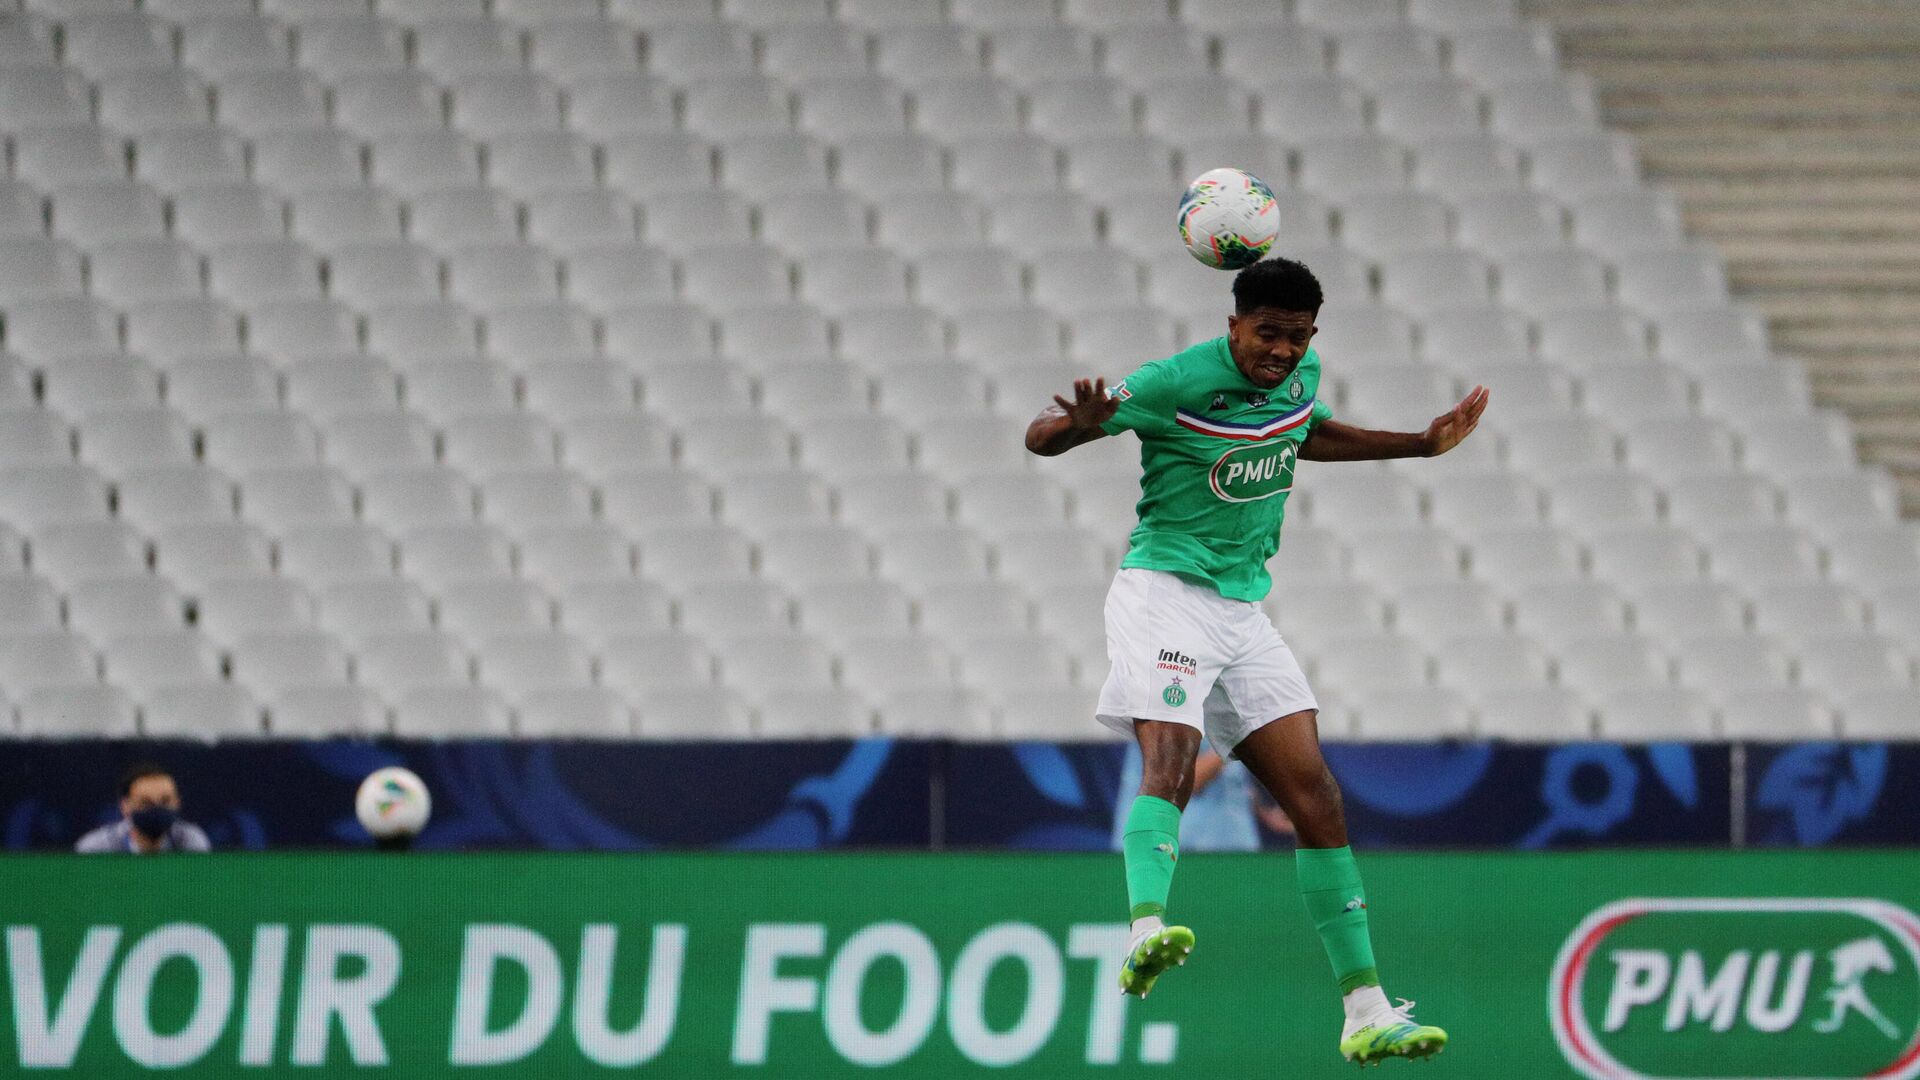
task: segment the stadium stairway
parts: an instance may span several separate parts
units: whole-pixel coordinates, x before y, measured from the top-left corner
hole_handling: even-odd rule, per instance
[[[1526,0],[1522,10],[1555,26],[1566,63],[1596,80],[1609,125],[1636,134],[1648,177],[1680,196],[1689,231],[1719,245],[1737,293],[1766,312],[1776,348],[1806,360],[1820,404],[1844,408],[1854,420],[1863,459],[1890,467],[1899,480],[1906,515],[1920,514],[1920,109],[1920,21],[1912,4],[1878,0],[1670,0]]]

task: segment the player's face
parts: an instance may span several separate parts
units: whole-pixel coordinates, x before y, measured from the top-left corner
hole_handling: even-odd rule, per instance
[[[1229,316],[1229,347],[1236,365],[1249,381],[1262,388],[1276,386],[1290,374],[1306,354],[1309,344],[1317,329],[1315,322],[1317,311],[1289,311],[1272,308],[1260,308],[1251,312]]]

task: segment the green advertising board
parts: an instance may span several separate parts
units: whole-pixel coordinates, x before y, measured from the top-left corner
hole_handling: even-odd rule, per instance
[[[591,1077],[618,1073],[689,1080],[842,1077],[1331,1077],[1350,1071],[1334,1050],[1342,1015],[1329,970],[1297,895],[1286,855],[1200,855],[1181,862],[1172,912],[1198,932],[1196,953],[1143,1003],[1121,997],[1113,983],[1125,936],[1120,861],[1099,855],[922,855],[261,854],[153,859],[23,856],[0,859],[0,909],[6,1002],[0,1009],[0,1075],[246,1077]],[[1642,853],[1363,855],[1376,948],[1389,995],[1418,998],[1418,1017],[1451,1030],[1447,1054],[1407,1070],[1462,1077],[1915,1077],[1920,1058],[1920,853]]]

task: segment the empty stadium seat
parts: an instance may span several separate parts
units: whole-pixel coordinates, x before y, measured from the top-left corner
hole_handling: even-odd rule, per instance
[[[370,635],[362,640],[355,660],[357,680],[392,699],[399,695],[420,688],[465,687],[472,682],[472,660],[465,648],[449,634],[430,631],[403,631]]]
[[[349,659],[345,649],[327,633],[305,632],[249,635],[235,642],[230,653],[235,680],[270,695],[297,687],[346,683],[349,673]]]
[[[995,737],[993,712],[985,698],[976,692],[962,689],[945,690],[901,690],[888,695],[881,701],[880,712],[883,733],[910,738],[941,738],[961,740],[983,740]]]
[[[364,687],[349,685],[292,687],[271,698],[266,707],[269,733],[280,738],[311,738],[334,737],[367,738],[389,734],[390,722],[387,705],[376,693]]]
[[[391,576],[339,580],[322,586],[317,596],[320,624],[352,645],[376,634],[431,630],[432,612],[429,597],[416,583]]]
[[[1833,700],[1859,691],[1910,687],[1914,682],[1913,657],[1887,636],[1842,631],[1835,633],[1811,633],[1797,643],[1799,685],[1826,693]]]
[[[618,694],[600,687],[576,686],[532,690],[521,697],[517,710],[516,733],[522,737],[629,739],[634,734],[634,718],[632,710]]]
[[[1598,733],[1604,738],[1628,742],[1666,742],[1713,739],[1720,732],[1710,704],[1698,691],[1679,688],[1645,688],[1621,690],[1605,695],[1599,702]]]
[[[421,738],[503,738],[511,735],[512,715],[507,703],[492,691],[480,687],[437,686],[412,689],[400,695],[394,703],[394,732],[399,735]]]
[[[936,639],[918,635],[878,635],[853,637],[841,641],[837,647],[843,682],[865,688],[870,693],[885,694],[897,691],[950,689],[956,686],[956,659],[952,651]]]
[[[1781,742],[1828,739],[1836,733],[1834,712],[1821,697],[1803,690],[1751,690],[1730,694],[1721,702],[1721,728],[1725,737],[1758,741]]]
[[[1725,583],[1694,580],[1656,580],[1643,585],[1632,594],[1635,630],[1669,641],[1692,636],[1743,633],[1747,627],[1747,603],[1742,593]]]
[[[531,694],[562,690],[577,690],[589,687],[593,680],[593,660],[584,643],[563,632],[547,630],[491,635],[480,640],[475,653],[479,679],[513,701],[522,701]]]
[[[150,568],[151,550],[148,540],[126,522],[100,520],[49,525],[34,532],[31,538],[32,565],[35,572],[64,587],[83,579],[128,576],[147,572]]]
[[[34,686],[30,683],[9,681],[9,685],[18,687],[19,732],[26,736],[60,739],[89,738],[131,738],[140,734],[139,715],[132,699],[118,688],[108,686],[70,685]]]
[[[894,583],[877,580],[819,582],[799,589],[798,613],[800,625],[810,633],[830,642],[842,643],[853,639],[870,638],[884,639],[903,637],[911,632],[913,615],[912,602],[904,589]],[[849,654],[842,652],[844,666]]]
[[[257,737],[265,733],[262,706],[246,688],[229,684],[162,687],[148,692],[141,707],[141,732],[151,738],[184,738],[210,741],[215,739]]]
[[[1395,590],[1392,605],[1392,625],[1396,632],[1423,640],[1466,633],[1496,634],[1506,629],[1506,602],[1492,584],[1461,580],[1411,584]],[[1296,600],[1315,596],[1311,593],[1299,594],[1290,586],[1287,598],[1276,602],[1283,619],[1290,619]],[[1322,634],[1321,623],[1343,621],[1344,616],[1308,619],[1299,625]],[[1381,601],[1375,596],[1363,597],[1354,606],[1365,613]],[[1370,613],[1362,617],[1368,622],[1375,622],[1379,617]],[[1351,587],[1331,587],[1336,596]]]
[[[1591,737],[1594,712],[1584,696],[1562,687],[1479,691],[1473,697],[1476,717],[1473,731],[1480,737],[1523,743],[1553,743],[1585,740]]]
[[[1363,738],[1382,741],[1451,739],[1465,737],[1471,728],[1471,711],[1465,697],[1455,690],[1438,687],[1409,687],[1402,689],[1371,689],[1353,705],[1357,733]]]
[[[1843,702],[1839,728],[1846,738],[1865,740],[1879,739],[1902,740],[1911,738],[1916,728],[1916,717],[1920,717],[1920,691],[1907,689],[1865,691],[1849,694]]]

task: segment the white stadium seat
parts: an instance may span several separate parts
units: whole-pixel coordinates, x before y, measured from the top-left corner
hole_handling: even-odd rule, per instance
[[[390,726],[389,711],[384,701],[373,691],[360,686],[336,684],[332,685],[293,687],[271,698],[266,705],[269,733],[284,738],[348,737],[369,738],[388,734]]]
[[[1866,740],[1908,740],[1920,729],[1920,691],[1909,689],[1873,690],[1849,694],[1843,702],[1840,723],[1841,732],[1846,738]]]
[[[1835,714],[1821,696],[1802,690],[1752,690],[1729,694],[1721,704],[1721,731],[1727,738],[1779,742],[1829,739],[1836,733]]]
[[[1670,641],[1688,637],[1718,634],[1741,634],[1747,629],[1748,605],[1742,592],[1724,583],[1695,580],[1656,580],[1641,584],[1632,594],[1635,629],[1640,633]]]
[[[324,585],[317,595],[320,625],[352,644],[377,634],[431,630],[432,612],[430,598],[416,583],[396,577],[369,577],[343,580]]]
[[[396,734],[418,738],[504,738],[511,734],[512,713],[507,703],[492,691],[476,686],[437,686],[416,688],[400,695],[394,703],[394,730]]]
[[[1714,739],[1721,733],[1710,705],[1700,693],[1691,689],[1661,687],[1619,690],[1600,698],[1598,732],[1601,737],[1627,742],[1697,741]]]
[[[956,686],[956,659],[952,651],[937,640],[920,635],[878,635],[844,639],[837,644],[842,678],[845,683],[866,688],[872,693],[883,694],[897,691],[950,689]]]
[[[803,587],[798,593],[799,624],[810,633],[835,643],[864,638],[886,639],[907,635],[911,630],[913,615],[912,602],[904,589],[894,583],[877,580],[841,580],[821,582]]]
[[[1593,711],[1584,695],[1561,687],[1524,689],[1483,691],[1473,694],[1475,717],[1474,733],[1481,737],[1522,743],[1582,741],[1592,737]]]
[[[361,642],[355,661],[356,675],[359,682],[383,694],[389,701],[408,691],[429,687],[465,687],[472,683],[472,660],[465,648],[451,635],[430,631],[412,631],[370,635]]]
[[[21,734],[51,738],[131,738],[140,733],[136,706],[127,694],[115,687],[94,685],[34,686],[28,683],[10,682],[17,690]]]
[[[1371,689],[1356,699],[1352,709],[1359,737],[1380,741],[1458,739],[1470,734],[1471,712],[1466,698],[1457,691],[1441,687],[1411,687],[1403,689]]]

